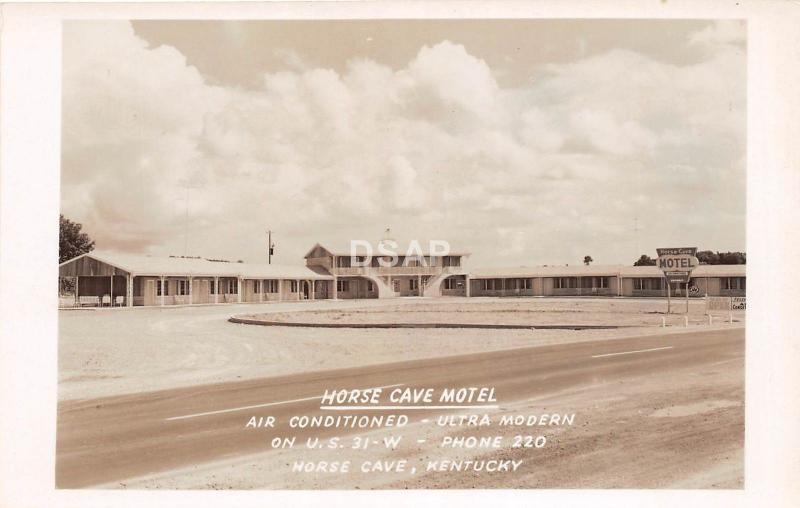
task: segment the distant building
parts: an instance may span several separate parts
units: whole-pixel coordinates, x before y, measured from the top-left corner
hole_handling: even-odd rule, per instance
[[[332,276],[318,273],[306,267],[222,262],[193,258],[154,257],[142,255],[91,252],[62,263],[59,267],[59,277],[73,277],[76,281],[75,305],[159,306],[164,305],[257,302],[331,298]]]
[[[521,268],[477,269],[470,272],[471,296],[610,296],[655,297],[667,296],[666,281],[661,270],[657,266],[588,265]],[[744,296],[746,289],[746,265],[700,265],[692,272],[690,296]],[[671,287],[671,295],[685,295],[685,285],[673,283]]]
[[[147,306],[331,299],[382,298],[413,296],[438,297],[442,296],[491,297],[528,296],[593,296],[662,297],[667,295],[666,281],[656,266],[611,266],[589,265],[474,269],[469,271],[464,265],[467,251],[450,252],[446,255],[435,255],[423,250],[406,256],[407,249],[398,248],[394,257],[359,251],[351,254],[350,247],[332,247],[315,244],[305,256],[306,266],[289,266],[220,262],[197,258],[180,258],[93,252],[69,260],[59,265],[59,276],[76,279],[75,305]],[[701,265],[692,272],[689,296],[744,296],[746,292],[746,265]],[[671,295],[685,295],[685,285],[672,284]]]
[[[356,251],[354,256],[349,245],[335,248],[326,247],[318,243],[305,255],[306,265],[317,272],[332,275],[336,281],[335,292],[336,298],[380,298],[400,296],[417,296],[466,295],[467,289],[465,282],[467,274],[463,265],[463,259],[470,254],[466,252],[451,252],[443,256],[436,256],[423,249],[414,255],[406,255],[410,250],[414,251],[414,247],[400,246],[393,249],[397,254],[392,261],[388,256]]]

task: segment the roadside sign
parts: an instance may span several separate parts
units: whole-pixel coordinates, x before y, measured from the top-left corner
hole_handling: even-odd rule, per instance
[[[732,299],[729,297],[707,297],[706,302],[706,313],[713,311],[730,311],[732,304]]]
[[[657,249],[658,256],[657,265],[663,272],[674,271],[679,271],[690,272],[700,264],[696,256],[697,248],[692,246],[691,248],[661,248]]]
[[[672,283],[688,283],[690,279],[690,272],[686,271],[665,271],[665,277]]]
[[[713,311],[725,311],[746,310],[746,297],[707,297],[706,302],[706,312]]]
[[[667,281],[667,313],[671,313],[671,283],[686,284],[686,312],[689,313],[689,292],[688,287],[692,270],[699,265],[699,261],[696,256],[697,251],[697,247],[685,247],[681,248],[657,248],[657,265],[662,271]]]

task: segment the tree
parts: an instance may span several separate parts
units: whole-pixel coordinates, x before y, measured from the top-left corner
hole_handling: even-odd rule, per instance
[[[708,250],[698,251],[696,256],[701,264],[714,265],[729,265],[746,264],[746,253],[740,252],[715,252]]]
[[[746,264],[746,253],[742,252],[716,252],[708,250],[697,251],[696,256],[700,264],[711,265],[729,265]],[[654,266],[658,263],[648,256],[643,254],[634,264],[634,266]]]
[[[74,222],[60,215],[59,246],[59,264],[88,252],[93,251],[95,243],[86,233],[82,232],[82,224]]]
[[[634,266],[656,266],[657,263],[656,260],[652,259],[647,255],[646,254],[642,254],[640,258],[634,263]]]
[[[588,255],[584,257],[583,262],[584,264],[588,266],[593,260],[591,256]]]

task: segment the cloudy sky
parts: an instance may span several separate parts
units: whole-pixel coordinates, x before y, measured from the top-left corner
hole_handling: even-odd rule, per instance
[[[587,253],[599,264],[632,263],[642,252],[654,256],[656,246],[694,246],[715,250],[745,250],[746,30],[743,22],[682,21],[520,20],[427,21],[67,22],[64,26],[62,173],[62,212],[83,225],[99,249],[265,261],[266,229],[275,231],[278,263],[296,264],[315,242],[345,243],[350,239],[379,240],[388,226],[396,239],[443,239],[472,252],[472,265],[503,266],[580,263]]]

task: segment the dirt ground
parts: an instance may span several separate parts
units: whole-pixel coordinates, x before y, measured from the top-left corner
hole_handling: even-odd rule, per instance
[[[665,302],[659,299],[496,298],[444,299],[420,299],[295,302],[171,308],[148,308],[85,310],[62,310],[59,314],[59,400],[87,398],[319,370],[538,345],[691,330],[699,327],[716,328],[743,325],[744,313],[737,313],[733,326],[724,322],[725,316],[718,316],[713,325],[706,324],[702,301],[691,301],[689,328],[684,328],[683,315],[667,315],[668,329],[660,328]],[[422,319],[434,321],[462,319],[466,322],[516,322],[636,325],[618,330],[580,330],[378,329],[343,329],[266,327],[228,323],[232,314],[284,319],[332,319],[397,320]]]

